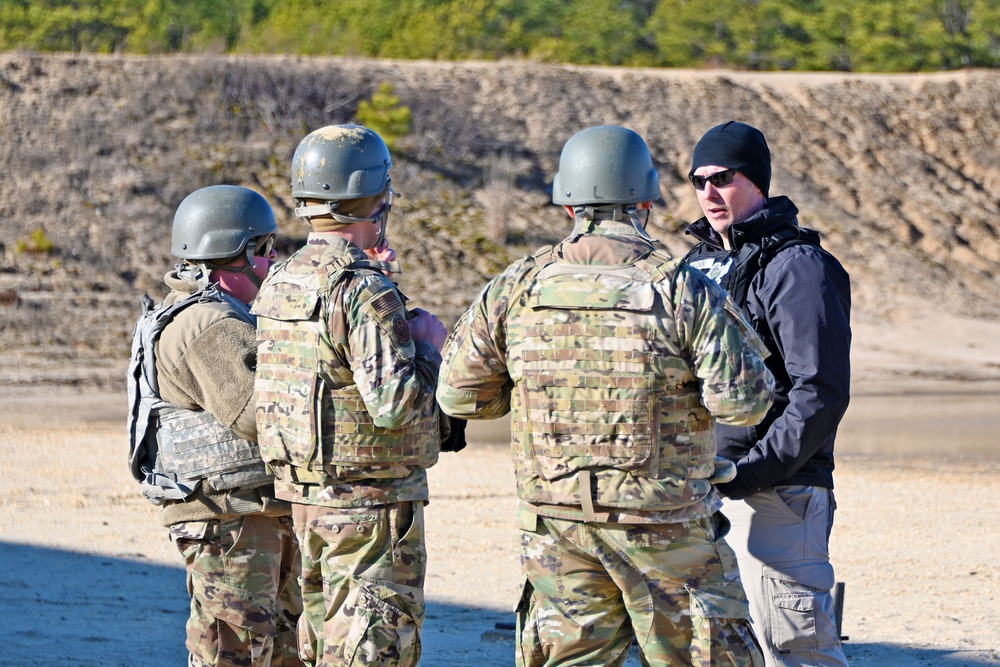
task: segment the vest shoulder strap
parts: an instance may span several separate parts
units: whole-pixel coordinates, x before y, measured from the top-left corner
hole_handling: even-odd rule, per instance
[[[648,276],[651,282],[655,284],[661,282],[669,276],[665,268],[677,261],[665,250],[660,248],[654,248],[650,253],[636,262],[636,265],[640,267]]]
[[[156,370],[155,348],[163,330],[181,311],[197,303],[208,303],[213,302],[230,304],[241,320],[254,325],[256,321],[247,306],[213,286],[206,290],[200,290],[179,299],[170,304],[154,307],[152,299],[145,294],[141,303],[142,313],[136,324],[133,336],[129,366],[126,377],[129,406],[128,422],[129,440],[129,465],[134,478],[144,481],[148,472],[141,469],[149,454],[146,443],[151,434],[152,421],[158,409],[170,405],[160,398]]]
[[[742,309],[746,309],[749,286],[758,273],[762,272],[777,254],[787,248],[799,245],[810,245],[821,246],[820,234],[814,230],[796,226],[784,228],[755,242],[744,244],[736,254],[733,267],[723,279],[722,285],[735,303]]]

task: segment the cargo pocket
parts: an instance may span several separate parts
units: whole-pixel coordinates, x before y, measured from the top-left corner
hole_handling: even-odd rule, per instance
[[[264,604],[245,590],[222,581],[195,572],[190,578],[190,591],[192,600],[202,618],[212,618],[249,632],[249,640],[252,644],[254,635],[272,638],[276,635],[276,608],[270,604]]]
[[[764,590],[771,609],[767,624],[770,642],[780,651],[789,651],[819,648],[823,644],[836,640],[837,634],[832,617],[824,606],[834,582],[833,568],[829,563],[822,562],[783,566],[781,570],[765,566],[762,573]]]
[[[536,606],[531,583],[525,575],[521,581],[517,605],[514,610],[516,614],[516,667],[530,667],[545,664],[545,657],[542,648],[537,625]]]
[[[742,587],[738,582],[722,582],[696,589],[689,587],[692,634],[690,651],[692,664],[696,667],[710,667],[714,665],[731,665],[743,667],[763,667],[764,659],[759,645],[751,629],[749,619],[749,606]]]
[[[421,654],[420,631],[424,615],[422,590],[398,585],[399,592],[385,582],[360,580],[349,595],[356,595],[355,602],[348,601],[345,607],[353,607],[355,611],[354,621],[348,631],[344,644],[344,664],[354,666],[392,664],[402,667],[414,667],[418,662]]]

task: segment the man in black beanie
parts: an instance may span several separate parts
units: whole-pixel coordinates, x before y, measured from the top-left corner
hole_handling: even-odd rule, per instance
[[[749,125],[731,120],[708,130],[696,146],[689,175],[704,215],[686,230],[699,241],[685,260],[717,281],[746,315],[771,354],[765,362],[776,378],[775,401],[767,416],[754,428],[737,428],[716,424],[718,453],[736,463],[736,478],[716,486],[725,498],[723,512],[733,525],[727,540],[737,553],[742,580],[750,602],[754,628],[769,665],[844,667],[847,663],[840,641],[831,593],[835,580],[828,550],[835,506],[833,493],[834,443],[837,427],[848,406],[850,381],[850,280],[840,263],[820,246],[819,233],[797,226],[797,208],[786,196],[769,197],[771,174],[770,150],[761,131]]]

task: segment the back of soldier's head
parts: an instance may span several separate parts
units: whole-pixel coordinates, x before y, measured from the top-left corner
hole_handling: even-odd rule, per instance
[[[559,205],[583,206],[627,205],[656,200],[660,196],[659,179],[646,142],[636,132],[620,126],[604,125],[585,129],[572,136],[563,147],[559,164],[559,170],[554,179],[552,202]]]
[[[390,189],[389,171],[393,164],[386,144],[378,134],[367,128],[352,124],[327,126],[311,132],[300,142],[293,155],[291,171],[291,191],[296,203],[295,215],[306,220],[318,231],[335,231],[356,222],[375,221],[374,213]]]
[[[197,190],[189,194],[178,207],[173,218],[171,237],[171,254],[179,258],[193,263],[231,259],[244,253],[252,239],[275,234],[278,227],[272,208],[261,194],[247,188],[231,185],[216,185]]]
[[[389,171],[392,166],[391,156],[385,143],[378,134],[362,126],[349,124],[326,126],[310,133],[300,142],[293,155],[291,173],[291,188],[293,198],[297,200],[314,200],[326,202],[357,199],[379,195],[385,191],[389,182]]]

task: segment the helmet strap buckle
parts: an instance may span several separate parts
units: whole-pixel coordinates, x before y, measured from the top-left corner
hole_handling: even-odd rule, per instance
[[[574,226],[570,236],[571,241],[576,241],[583,234],[591,231],[595,223],[606,220],[616,222],[621,221],[627,217],[629,223],[640,237],[650,241],[655,241],[646,230],[650,212],[649,208],[639,211],[637,204],[628,204],[600,207],[579,205],[573,208],[574,218]]]
[[[632,226],[641,237],[650,241],[658,241],[650,236],[646,230],[650,213],[650,209],[645,209],[640,212],[634,203],[626,207],[626,212]]]
[[[297,217],[309,219],[309,218],[327,215],[332,215],[336,209],[336,202],[327,202],[327,203],[316,205],[295,207],[294,212]]]

